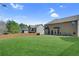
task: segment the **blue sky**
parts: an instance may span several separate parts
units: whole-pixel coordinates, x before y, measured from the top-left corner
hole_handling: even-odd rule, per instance
[[[66,17],[69,16],[75,15],[79,15],[79,4],[75,3],[70,4],[72,3],[7,3],[7,5],[6,3],[7,7],[4,7],[0,5],[0,20],[7,21],[9,19],[10,20],[14,20],[19,23],[29,24],[27,25],[32,24],[30,25],[35,24],[44,24],[48,22],[53,20],[53,19]]]

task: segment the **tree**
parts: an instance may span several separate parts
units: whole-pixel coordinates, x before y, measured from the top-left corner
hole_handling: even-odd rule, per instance
[[[14,21],[10,21],[9,19],[9,22],[8,20],[6,25],[8,29],[9,34],[10,33],[19,33],[20,31],[20,26],[18,25],[19,24]]]
[[[25,30],[29,27],[28,26],[22,23],[20,24],[20,28],[21,30]]]

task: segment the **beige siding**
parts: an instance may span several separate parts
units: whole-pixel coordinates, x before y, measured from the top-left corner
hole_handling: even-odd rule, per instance
[[[73,35],[73,32],[75,32],[76,34],[77,30],[77,26],[76,28],[77,25],[76,24],[74,25],[73,26],[71,22],[63,22],[65,23],[54,24],[48,25],[50,29],[50,31],[55,29],[52,28],[55,27],[60,27],[60,30],[61,34],[68,34]]]

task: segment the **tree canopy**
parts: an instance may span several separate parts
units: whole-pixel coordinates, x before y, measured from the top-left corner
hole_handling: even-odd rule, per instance
[[[21,31],[22,30],[25,30],[29,27],[25,24],[21,23],[20,26]]]
[[[9,19],[9,22],[8,20],[6,25],[8,29],[9,34],[10,33],[19,33],[20,32],[20,28],[19,24],[14,21],[10,21]]]

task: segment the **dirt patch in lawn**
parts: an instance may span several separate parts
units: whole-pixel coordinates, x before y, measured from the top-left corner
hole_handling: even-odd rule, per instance
[[[0,39],[3,38],[13,38],[23,36],[35,36],[37,34],[35,33],[18,33],[16,34],[0,34]]]

